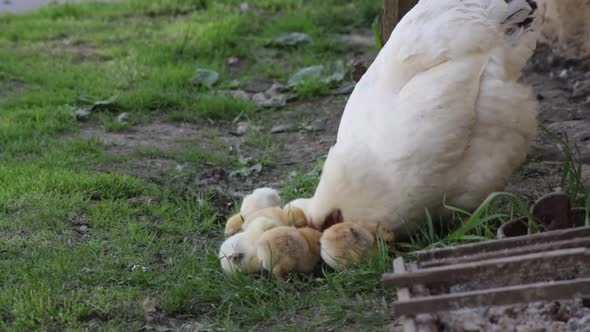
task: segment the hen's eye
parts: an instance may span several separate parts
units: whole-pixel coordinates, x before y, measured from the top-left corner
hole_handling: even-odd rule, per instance
[[[243,253],[240,253],[232,255],[231,254],[230,259],[234,262],[238,262],[242,260],[243,260],[244,256],[244,254]]]

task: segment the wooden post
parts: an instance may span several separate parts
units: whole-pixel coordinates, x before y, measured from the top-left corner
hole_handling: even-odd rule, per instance
[[[380,32],[381,44],[385,45],[398,21],[399,0],[382,0],[382,10],[380,20]]]
[[[418,3],[418,0],[382,0],[382,11],[380,19],[380,37],[383,46],[386,43],[399,20]]]

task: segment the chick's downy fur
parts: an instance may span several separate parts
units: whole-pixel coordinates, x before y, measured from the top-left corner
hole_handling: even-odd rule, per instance
[[[285,225],[285,223],[282,218],[283,218],[283,210],[279,207],[270,207],[268,208],[260,209],[253,212],[247,215],[242,226],[241,226],[243,230],[247,230],[250,226],[254,220],[256,220],[260,218],[264,218],[275,222],[277,226]]]
[[[283,278],[290,272],[312,272],[320,261],[320,242],[321,232],[306,227],[297,229],[292,227],[285,226],[272,229],[264,233],[259,240],[257,244],[257,256],[261,263],[262,269],[272,272],[277,278]]]
[[[281,203],[280,197],[278,192],[274,189],[264,187],[266,188],[259,188],[255,190],[244,198],[240,209],[240,213],[247,219],[248,215],[258,210],[271,207],[279,207]]]
[[[275,227],[280,226],[276,221],[268,218],[261,217],[252,221],[248,229],[232,236],[225,240],[220,249],[219,256],[221,265],[223,270],[228,273],[239,272],[252,273],[261,271],[262,267],[259,260],[256,255],[256,244],[259,238],[267,231]]]
[[[364,258],[366,258],[377,248],[380,237],[389,246],[393,246],[394,237],[393,233],[375,224],[364,224],[348,222],[344,222],[335,225],[325,230],[321,238],[321,256],[324,262],[334,269],[339,271],[358,263]]]
[[[233,235],[242,231],[242,226],[244,222],[244,219],[241,214],[238,213],[230,217],[227,221],[225,227],[224,234],[226,238],[228,238]]]
[[[308,222],[309,208],[309,204],[311,203],[311,199],[300,198],[288,203],[283,207],[282,212],[282,218],[283,222],[290,226],[301,227],[306,226]]]

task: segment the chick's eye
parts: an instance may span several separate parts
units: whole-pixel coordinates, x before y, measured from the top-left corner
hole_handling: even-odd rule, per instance
[[[243,253],[240,253],[232,255],[231,254],[230,259],[234,262],[238,262],[242,260],[243,260],[244,256],[244,254]]]

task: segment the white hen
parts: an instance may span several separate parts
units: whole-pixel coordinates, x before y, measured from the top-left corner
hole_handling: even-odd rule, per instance
[[[310,207],[311,223],[320,230],[341,219],[383,224],[394,230],[412,231],[424,215],[425,208],[437,215],[443,214],[442,204],[445,194],[448,204],[472,210],[491,192],[502,189],[511,174],[525,159],[528,146],[536,135],[536,102],[530,88],[518,83],[522,68],[534,51],[537,37],[535,16],[537,5],[533,0],[511,0],[508,4],[503,0],[421,0],[397,25],[391,37],[352,93],[341,120],[336,144],[329,152],[319,184]]]

